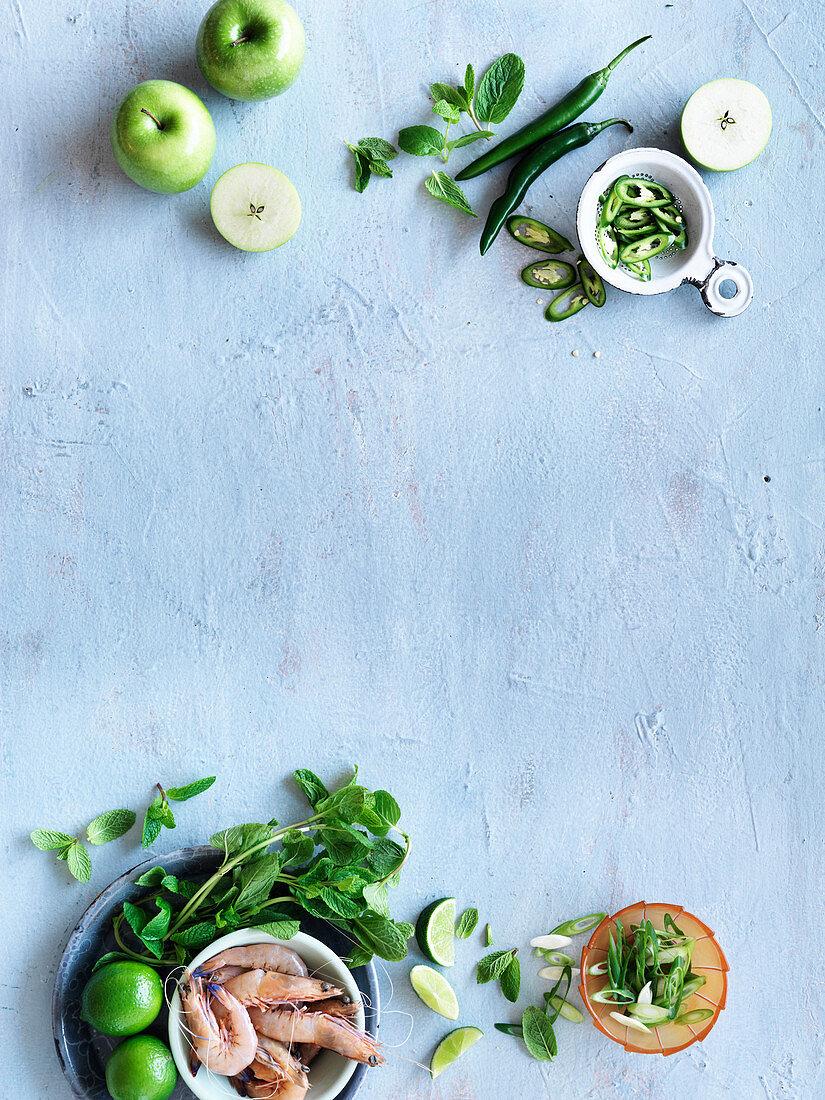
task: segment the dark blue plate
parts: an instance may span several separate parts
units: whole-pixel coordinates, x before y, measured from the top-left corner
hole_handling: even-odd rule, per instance
[[[189,879],[205,878],[217,868],[221,860],[221,854],[211,847],[186,848],[147,860],[119,877],[97,897],[85,912],[70,936],[58,967],[52,1005],[53,1031],[59,1062],[75,1096],[84,1100],[111,1100],[105,1084],[105,1064],[117,1041],[98,1034],[80,1019],[80,998],[95,961],[105,952],[116,949],[112,933],[112,920],[125,901],[137,902],[146,889],[135,886],[134,880],[151,867],[159,864],[172,874]],[[372,964],[352,970],[353,976],[371,1010],[367,1012],[367,1031],[375,1037],[378,1031],[380,1004],[375,968]],[[338,930],[306,914],[301,921],[301,929],[320,940],[339,956],[346,957],[351,944]],[[368,1067],[359,1063],[353,1075],[338,1095],[338,1100],[351,1100],[359,1090]],[[149,1031],[166,1042],[168,1013],[165,1006]],[[190,1100],[193,1094],[180,1080],[171,1100]]]

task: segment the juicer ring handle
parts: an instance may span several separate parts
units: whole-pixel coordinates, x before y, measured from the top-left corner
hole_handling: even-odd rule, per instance
[[[738,316],[749,306],[753,298],[754,288],[753,280],[748,270],[734,261],[730,260],[722,261],[717,257],[713,257],[714,266],[703,280],[691,278],[685,281],[697,287],[707,308],[717,316],[726,317]],[[727,297],[721,293],[721,287],[727,280],[735,285],[735,293]]]

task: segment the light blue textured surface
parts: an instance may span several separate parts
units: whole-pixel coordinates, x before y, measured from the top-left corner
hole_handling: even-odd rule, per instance
[[[216,788],[182,809],[175,842],[196,842],[220,825],[298,809],[286,775],[301,764],[334,778],[359,761],[365,781],[397,794],[416,848],[395,909],[409,918],[430,898],[452,892],[492,922],[497,945],[521,944],[565,916],[645,898],[683,903],[714,927],[732,965],[729,1006],[707,1042],[669,1060],[629,1056],[590,1029],[561,1023],[559,1060],[540,1066],[491,1026],[509,1013],[495,989],[473,985],[480,942],[461,943],[454,979],[464,1020],[488,1032],[466,1060],[435,1083],[401,1057],[426,1061],[445,1024],[419,1007],[396,965],[394,1007],[414,1011],[415,1033],[365,1091],[377,1100],[487,1100],[516,1097],[808,1100],[825,1094],[821,961],[825,517],[821,203],[825,144],[821,7],[817,0],[677,0],[673,3],[303,0],[309,54],[301,79],[279,102],[236,105],[207,89],[192,58],[201,2],[1,0],[2,203],[3,562],[4,1096],[67,1099],[47,1023],[53,971],[68,930],[93,893],[138,857],[134,838],[95,852],[93,886],[68,885],[65,869],[27,843],[28,829],[42,825],[72,830],[111,805],[144,805],[153,783],[218,772]],[[530,210],[571,234],[578,190],[595,165],[632,141],[675,149],[682,103],[700,83],[723,74],[755,80],[774,105],[774,137],[759,162],[735,175],[705,177],[717,207],[716,253],[746,263],[757,282],[754,304],[739,320],[715,320],[689,287],[652,301],[611,294],[607,307],[552,328],[517,273],[529,257],[509,239],[479,258],[478,225],[423,193],[424,162],[399,157],[394,178],[354,193],[344,142],[429,120],[425,86],[514,48],[526,58],[527,90],[502,132],[519,124],[646,31],[655,39],[623,64],[590,119],[625,113],[638,127],[632,139],[614,130],[560,164],[530,192]],[[205,183],[182,197],[153,197],[115,167],[106,132],[115,101],[141,78],[177,78],[202,94],[218,126],[218,153]],[[295,180],[305,204],[302,230],[279,254],[242,256],[218,239],[208,220],[208,190],[221,171],[245,159],[269,160]],[[491,175],[466,187],[482,211],[502,183]],[[386,1016],[386,1042],[404,1039],[406,1019]],[[525,1004],[541,992],[525,953]]]

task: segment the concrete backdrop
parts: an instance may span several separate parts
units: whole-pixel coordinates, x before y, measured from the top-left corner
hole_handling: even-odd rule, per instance
[[[182,810],[174,844],[200,840],[219,826],[299,809],[287,774],[306,765],[333,781],[358,761],[366,783],[394,791],[416,848],[394,907],[405,918],[445,892],[477,906],[501,945],[521,944],[566,916],[646,898],[684,903],[714,927],[732,965],[729,1006],[707,1042],[669,1060],[629,1056],[588,1027],[560,1023],[558,1061],[540,1066],[491,1025],[508,1014],[497,991],[473,984],[480,942],[462,943],[451,980],[485,1040],[436,1084],[406,1058],[426,1061],[447,1024],[418,1005],[398,964],[392,1008],[414,1012],[414,1035],[363,1092],[376,1100],[492,1100],[499,1097],[804,1099],[825,1095],[821,942],[825,540],[821,201],[825,145],[821,6],[814,0],[676,0],[672,3],[302,0],[309,50],[300,82],[280,101],[234,104],[207,88],[194,63],[193,39],[205,4],[190,0],[2,0],[0,163],[2,167],[3,582],[4,1094],[68,1100],[51,1042],[48,1010],[53,974],[67,933],[96,890],[139,858],[135,836],[96,852],[92,885],[69,884],[65,868],[27,842],[32,826],[74,830],[111,805],[144,806],[153,785],[218,772],[219,784]],[[623,64],[590,119],[625,113],[637,126],[632,139],[615,129],[558,165],[532,189],[527,209],[569,234],[582,181],[608,155],[635,142],[678,150],[678,113],[696,86],[721,74],[751,78],[767,91],[776,115],[771,145],[751,168],[706,179],[717,208],[716,252],[748,265],[757,283],[753,306],[736,321],[713,318],[690,287],[650,301],[612,293],[606,308],[551,327],[517,274],[530,255],[507,238],[480,259],[477,222],[433,201],[421,187],[429,163],[405,157],[357,196],[344,143],[430,119],[426,88],[513,49],[526,59],[526,91],[501,133],[516,127],[645,31],[655,39]],[[202,94],[218,126],[218,152],[205,182],[181,197],[154,196],[133,185],[114,164],[106,131],[116,100],[140,79],[176,78]],[[250,158],[273,162],[294,180],[305,204],[302,230],[280,253],[238,254],[214,233],[207,210],[210,187],[225,168]],[[482,213],[502,184],[502,172],[466,186]],[[408,1020],[386,1015],[386,1042],[402,1042]],[[541,990],[526,956],[523,1006]]]

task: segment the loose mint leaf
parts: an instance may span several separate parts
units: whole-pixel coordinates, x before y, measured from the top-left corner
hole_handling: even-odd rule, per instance
[[[103,813],[88,824],[87,835],[89,842],[95,845],[102,845],[118,838],[130,830],[135,823],[137,817],[133,811],[125,809],[117,809]]]
[[[444,119],[448,123],[453,124],[459,121],[461,113],[461,109],[457,106],[445,100],[438,100],[433,104],[432,111]]]
[[[56,858],[61,861],[68,861],[68,856],[74,842],[73,840],[72,843],[65,846],[58,851],[56,855]]]
[[[385,161],[393,159],[397,156],[397,151],[392,144],[378,137],[364,138],[358,143],[358,150],[365,155],[372,161],[377,159]]]
[[[308,769],[298,769],[293,774],[296,782],[313,808],[321,801],[329,797],[329,792],[318,776]]]
[[[478,910],[475,908],[468,908],[461,916],[456,928],[456,936],[463,939],[469,937],[478,923]]]
[[[500,978],[516,954],[516,949],[495,951],[481,959],[477,965],[477,984],[484,984]]]
[[[430,87],[431,96],[435,103],[445,102],[462,110],[467,110],[464,90],[444,83],[433,83]]]
[[[166,792],[168,797],[175,801],[183,802],[204,792],[212,786],[216,780],[216,776],[210,776],[192,782],[182,787],[174,788],[168,788]]]
[[[501,975],[500,982],[501,991],[506,999],[514,1004],[518,999],[520,988],[520,965],[517,957],[513,957],[513,959]]]
[[[500,124],[514,107],[522,91],[525,77],[524,62],[516,55],[509,52],[494,62],[481,79],[475,99],[476,112],[480,120]]]
[[[459,186],[448,174],[442,171],[432,171],[430,178],[425,181],[425,187],[433,196],[472,216],[477,217],[470,206],[468,200]]]
[[[67,856],[67,864],[70,872],[77,880],[85,883],[89,881],[91,876],[91,860],[88,852],[84,846],[78,841],[74,841],[69,850]]]
[[[120,961],[128,959],[128,956],[119,951],[112,951],[105,954],[98,959],[94,964],[92,968],[92,973],[96,972],[103,967],[113,962]]]
[[[476,131],[463,135],[459,138],[447,142],[447,149],[451,152],[455,149],[467,146],[482,138],[491,138],[495,136],[491,131]]]
[[[64,833],[51,830],[37,829],[30,832],[30,838],[33,844],[42,851],[67,848],[75,843],[74,838]]]
[[[444,144],[442,134],[433,127],[422,125],[405,127],[399,132],[398,141],[400,148],[410,155],[419,156],[440,155]]]
[[[297,934],[300,929],[300,922],[297,920],[281,920],[256,925],[257,929],[269,934],[278,939],[286,940],[290,940]]]
[[[160,818],[161,824],[167,828],[172,829],[176,829],[176,823],[174,815],[168,804],[164,804],[162,814]]]
[[[164,814],[164,802],[161,796],[157,796],[147,809],[147,817],[148,817],[154,820],[162,821]]]
[[[557,1044],[553,1026],[543,1012],[535,1006],[530,1006],[524,1011],[522,1019],[523,1039],[531,1055],[539,1061],[550,1061],[557,1055]]]
[[[472,103],[475,90],[475,74],[472,64],[468,64],[465,73],[464,88],[468,103]]]
[[[151,805],[145,817],[143,827],[141,844],[144,849],[150,847],[152,843],[156,840],[162,829],[162,823],[158,817],[149,815],[152,809]]]
[[[192,949],[196,951],[212,942],[218,936],[218,930],[214,922],[200,922],[171,935],[171,939],[176,943]]]
[[[356,152],[355,157],[355,188],[358,193],[363,193],[367,186],[371,175],[371,171],[370,164],[367,158]]]
[[[392,178],[393,173],[388,164],[384,161],[378,158],[370,159],[370,168],[373,173],[384,178]]]

